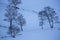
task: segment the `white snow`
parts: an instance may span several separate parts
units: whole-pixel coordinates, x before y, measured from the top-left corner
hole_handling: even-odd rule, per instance
[[[27,29],[20,33],[23,35],[17,35],[16,38],[9,37],[1,39],[2,40],[60,40],[60,30],[54,29],[50,30],[52,29],[44,29],[42,30],[41,28],[37,28],[31,29],[32,28],[28,29]]]

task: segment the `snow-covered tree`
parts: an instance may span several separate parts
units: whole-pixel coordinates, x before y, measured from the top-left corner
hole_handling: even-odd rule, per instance
[[[44,22],[45,20],[45,16],[43,15],[45,15],[44,11],[40,11],[38,14],[39,20],[39,24],[42,28],[43,29]]]
[[[56,14],[55,10],[52,8],[48,6],[49,7],[45,7],[44,10],[43,10],[39,12],[39,16],[40,24],[42,27],[43,29],[44,20],[48,20],[48,22],[50,26],[50,28],[53,28],[54,24],[56,21],[56,20],[58,17]]]
[[[53,28],[54,24],[54,22],[57,16],[56,17],[56,13],[54,9],[48,6],[49,7],[46,7],[44,8],[46,16],[48,20],[50,27]]]
[[[19,24],[22,32],[23,30],[23,28],[22,28],[26,23],[25,19],[21,13],[17,18],[18,24],[18,26]]]
[[[21,0],[7,0],[9,1],[9,5],[7,6],[5,16],[6,18],[4,20],[9,22],[10,26],[9,27],[9,32],[10,32],[12,37],[14,37],[16,36],[12,34],[14,33],[13,30],[14,25],[13,27],[13,21],[17,18],[18,12],[19,7],[16,6],[21,3]]]

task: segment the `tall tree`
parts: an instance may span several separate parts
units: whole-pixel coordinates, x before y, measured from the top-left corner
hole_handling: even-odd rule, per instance
[[[6,18],[4,20],[9,22],[10,26],[9,28],[9,32],[10,32],[12,37],[15,37],[15,35],[13,31],[13,25],[12,27],[13,23],[13,22],[16,18],[18,14],[18,11],[16,10],[20,9],[16,6],[21,3],[21,0],[7,0],[9,1],[9,5],[7,6],[5,16]],[[13,36],[13,34],[14,34],[14,35]]]

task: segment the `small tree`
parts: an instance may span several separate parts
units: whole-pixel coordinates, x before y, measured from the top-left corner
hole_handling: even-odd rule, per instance
[[[23,31],[23,28],[22,28],[24,24],[25,26],[26,22],[22,14],[21,14],[17,17],[18,25],[20,25],[21,31]]]
[[[45,22],[45,18],[44,14],[45,16],[44,11],[40,11],[38,15],[40,16],[38,16],[39,18],[39,24],[42,28],[43,30],[44,20]]]

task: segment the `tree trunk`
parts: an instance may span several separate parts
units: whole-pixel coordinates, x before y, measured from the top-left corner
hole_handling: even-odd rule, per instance
[[[10,28],[9,29],[12,37],[13,37],[12,32],[12,18],[10,21]]]
[[[53,25],[54,23],[52,19],[51,24],[51,28],[53,28]]]
[[[23,26],[21,24],[21,31],[23,31],[23,27],[22,29]]]
[[[49,16],[46,14],[50,27],[51,28],[53,28],[53,25],[52,27],[51,22]]]
[[[16,34],[15,30],[14,32],[13,30],[13,38],[15,38]]]

